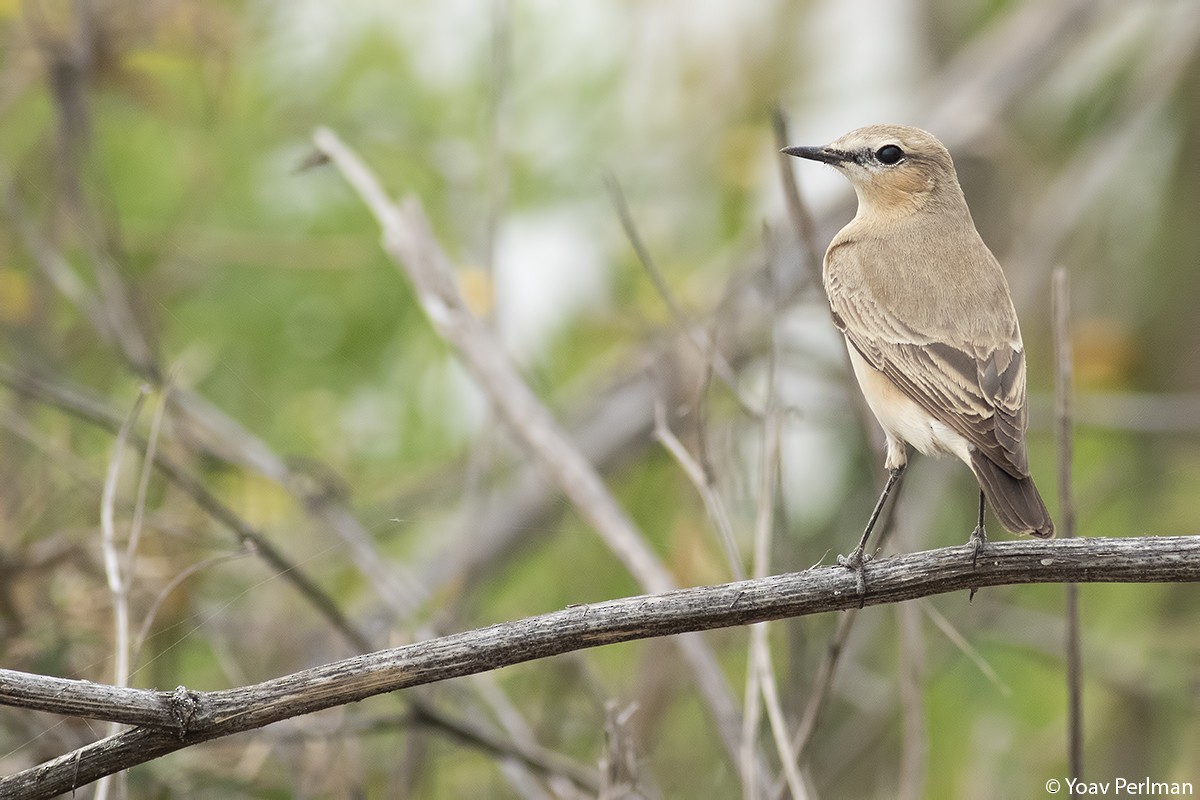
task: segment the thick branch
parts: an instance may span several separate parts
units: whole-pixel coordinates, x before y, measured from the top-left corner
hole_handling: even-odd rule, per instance
[[[841,567],[818,567],[802,572],[569,607],[559,611],[350,658],[250,686],[211,692],[135,690],[0,670],[0,704],[143,725],[0,780],[0,797],[45,798],[68,792],[98,778],[191,745],[384,693],[601,645],[853,608],[860,604],[879,605],[970,588],[1014,584],[1072,582],[1200,582],[1200,536],[1113,539],[1102,538],[1042,541],[1022,540],[988,544],[974,569],[969,546],[942,548],[867,563],[867,595],[860,599],[855,593],[855,575]]]

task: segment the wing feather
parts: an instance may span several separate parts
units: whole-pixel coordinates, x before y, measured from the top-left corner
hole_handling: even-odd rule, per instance
[[[889,308],[885,308],[868,292],[829,284],[830,305],[837,325],[864,359],[934,417],[964,437],[983,454],[1015,478],[1029,476],[1024,436],[1027,424],[1025,358],[1014,314],[1008,335],[988,336],[989,341],[954,340],[952,324],[939,333],[921,333]]]

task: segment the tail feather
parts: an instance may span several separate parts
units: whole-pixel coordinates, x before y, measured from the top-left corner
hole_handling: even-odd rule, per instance
[[[1017,479],[977,450],[971,449],[971,467],[977,478],[987,501],[1004,527],[1015,533],[1022,533],[1049,539],[1055,536],[1054,526],[1046,507],[1032,479],[1028,477]]]

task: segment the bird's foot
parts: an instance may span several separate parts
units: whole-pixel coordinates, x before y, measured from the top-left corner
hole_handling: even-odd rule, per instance
[[[871,559],[871,555],[865,552],[860,545],[854,549],[848,556],[838,555],[837,560],[839,565],[855,573],[857,593],[860,599],[860,608],[862,608],[866,593],[865,564]]]
[[[969,539],[968,543],[972,548],[972,569],[976,568],[979,555],[985,547],[987,543],[987,538],[986,533],[982,525],[978,525],[973,531]]]
[[[981,523],[973,531],[967,544],[972,547],[972,570],[976,568],[979,555],[986,545],[987,541],[986,533]],[[969,592],[969,602],[972,602],[974,597],[978,590],[978,587],[972,587]]]

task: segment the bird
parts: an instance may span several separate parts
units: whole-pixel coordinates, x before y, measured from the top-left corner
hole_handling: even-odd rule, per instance
[[[823,259],[822,277],[834,324],[844,336],[854,375],[872,413],[885,432],[888,479],[856,549],[838,562],[857,573],[859,594],[866,592],[863,574],[867,542],[889,494],[907,467],[909,446],[928,456],[954,456],[969,466],[980,487],[977,525],[969,540],[974,565],[987,540],[983,519],[988,504],[1008,531],[1048,539],[1054,537],[1054,524],[1030,473],[1027,452],[1026,354],[1004,271],[976,229],[948,149],[932,134],[919,128],[899,125],[873,125],[852,130],[826,145],[784,147],[784,154],[832,165],[850,181],[859,200],[856,215],[832,240]]]

